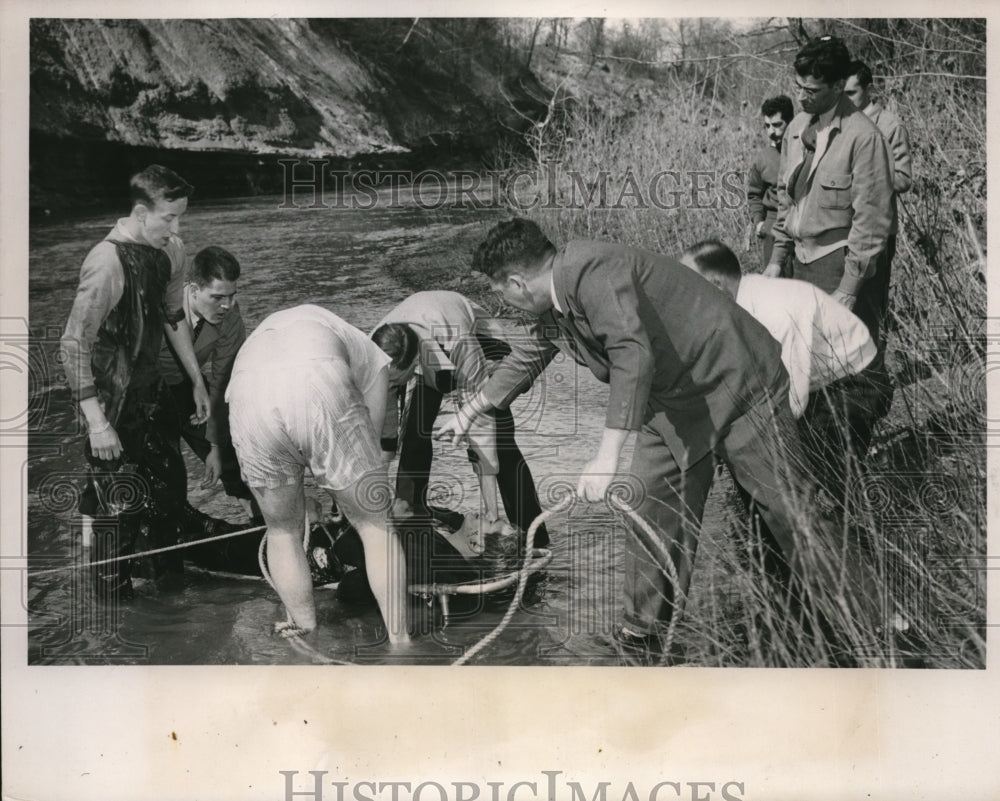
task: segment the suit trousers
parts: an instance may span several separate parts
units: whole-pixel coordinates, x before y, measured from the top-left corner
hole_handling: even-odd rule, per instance
[[[881,599],[869,559],[861,548],[845,547],[843,532],[829,521],[810,515],[812,484],[806,471],[794,420],[786,401],[760,403],[732,423],[715,447],[715,456],[728,466],[735,481],[766,524],[770,545],[780,557],[764,563],[779,587],[787,584],[789,574],[800,591],[832,597],[838,604],[851,606],[862,619],[877,621],[881,612]],[[639,432],[628,479],[640,498],[636,509],[658,535],[652,538],[636,527],[626,546],[623,620],[629,628],[643,634],[663,634],[673,615],[680,613],[689,590],[705,504],[714,476],[714,459],[711,451],[682,470],[657,429],[658,413]],[[678,578],[678,587],[673,586],[665,560],[673,562]]]

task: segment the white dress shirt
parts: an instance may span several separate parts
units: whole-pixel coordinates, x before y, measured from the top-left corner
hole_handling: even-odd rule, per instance
[[[876,347],[864,323],[851,311],[814,285],[794,279],[770,278],[759,275],[744,275],[740,281],[736,302],[762,324],[781,345],[781,357],[790,378],[789,398],[793,415],[798,418],[804,411],[810,392],[816,391],[841,378],[858,373],[868,365],[876,354]]]

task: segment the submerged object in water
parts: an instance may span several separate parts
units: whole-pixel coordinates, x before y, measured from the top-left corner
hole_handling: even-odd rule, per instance
[[[504,522],[488,523],[477,513],[465,515],[436,513],[429,516],[415,516],[394,520],[393,525],[402,543],[407,563],[407,584],[410,593],[425,599],[437,599],[447,624],[450,596],[494,594],[516,586],[522,568],[535,575],[551,561],[552,555],[548,549],[535,548],[526,569],[519,530]],[[348,603],[374,603],[365,568],[364,551],[358,533],[346,519],[314,514],[303,544],[314,587],[336,587],[338,599]],[[264,544],[261,533],[197,546],[187,551],[187,557],[194,565],[214,574],[244,578],[261,578],[259,553]]]

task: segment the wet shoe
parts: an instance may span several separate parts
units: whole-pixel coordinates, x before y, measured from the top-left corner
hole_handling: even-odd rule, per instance
[[[685,648],[675,638],[668,651],[664,654],[663,641],[657,633],[641,635],[618,623],[612,630],[612,641],[623,665],[652,666],[673,666],[682,665],[687,662]]]
[[[622,665],[650,666],[659,664],[662,654],[660,640],[656,635],[640,635],[619,624],[612,629],[612,640]]]

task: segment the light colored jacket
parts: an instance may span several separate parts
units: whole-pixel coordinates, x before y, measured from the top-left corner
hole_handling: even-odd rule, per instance
[[[908,191],[912,185],[912,165],[908,133],[899,118],[876,102],[870,102],[863,111],[877,127],[887,143],[893,166],[893,215],[892,234],[898,230],[898,214],[894,196]]]
[[[873,122],[844,95],[836,107],[831,122],[817,133],[816,152],[810,168],[810,185],[804,197],[794,200],[788,194],[788,183],[805,157],[800,135],[809,124],[810,114],[798,114],[789,125],[783,149],[778,179],[779,209],[772,233],[775,240],[770,263],[779,263],[793,251],[800,262],[809,263],[841,247],[847,247],[844,271],[839,290],[856,296],[861,285],[874,274],[878,257],[885,248],[893,220],[893,187],[891,162],[885,141]]]
[[[438,375],[442,372],[452,372],[459,406],[464,406],[486,383],[490,376],[491,368],[476,334],[503,340],[506,335],[502,328],[483,308],[456,292],[441,290],[431,290],[413,293],[393,309],[375,326],[375,330],[388,323],[406,324],[415,331],[420,340],[416,373],[426,385],[439,390]],[[495,424],[492,417],[483,414],[475,420],[469,432],[470,447],[479,456],[474,468],[486,475],[496,475],[499,471]],[[389,393],[382,435],[383,440],[394,439],[398,430],[399,407],[394,393]]]

